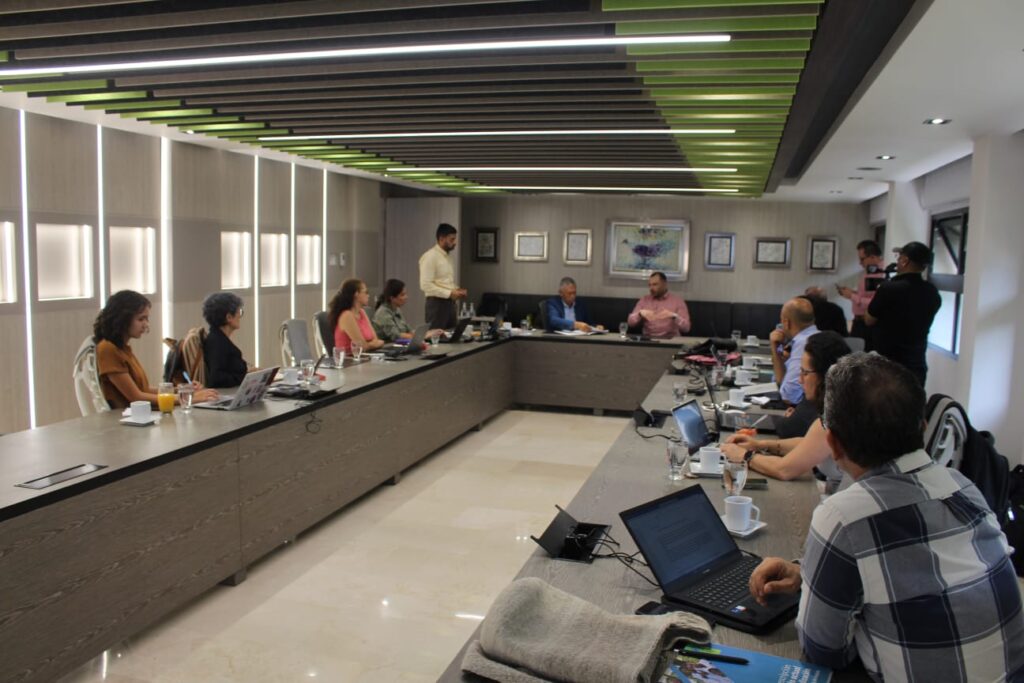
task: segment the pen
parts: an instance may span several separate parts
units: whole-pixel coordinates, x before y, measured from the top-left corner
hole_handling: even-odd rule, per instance
[[[191,385],[192,381],[188,373],[189,372],[182,370],[182,374],[185,380]]]
[[[681,655],[725,663],[745,665],[749,663],[748,659],[738,657],[684,648],[680,653]]]

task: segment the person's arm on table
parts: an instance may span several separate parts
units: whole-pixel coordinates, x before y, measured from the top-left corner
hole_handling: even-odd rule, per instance
[[[384,342],[374,336],[370,339],[366,339],[363,334],[354,315],[351,311],[344,311],[340,317],[338,324],[354,343],[359,344],[365,350],[372,350],[383,346]]]
[[[157,390],[153,387],[139,388],[128,373],[124,373],[108,374],[108,378],[129,403],[136,401],[147,401],[154,405],[158,404]],[[213,389],[198,388],[193,395],[193,400],[197,403],[216,399],[219,395],[217,391]]]
[[[762,442],[757,440],[739,441],[723,444],[722,451],[731,462],[742,462],[747,451],[764,451],[777,454],[782,457],[756,452],[748,461],[749,468],[759,473],[784,481],[792,480],[810,472],[831,454],[820,420],[816,420],[804,437],[796,437],[784,440]]]

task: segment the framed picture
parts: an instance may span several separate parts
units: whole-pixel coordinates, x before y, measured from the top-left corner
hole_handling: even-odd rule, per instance
[[[499,232],[498,228],[479,227],[474,229],[474,243],[473,260],[477,262],[485,262],[498,263],[498,236]]]
[[[513,258],[517,261],[548,261],[548,232],[516,232],[514,242],[514,253]]]
[[[754,267],[771,268],[789,268],[791,257],[791,240],[787,238],[776,238],[755,238],[755,250]]]
[[[573,229],[566,232],[564,236],[563,255],[563,261],[565,265],[589,266],[591,264],[592,246],[592,231],[588,229]]]
[[[808,243],[808,272],[836,272],[838,268],[837,259],[839,241],[837,237],[819,236],[810,236]]]
[[[705,268],[712,270],[735,270],[735,233],[705,233]]]
[[[672,221],[650,222],[610,222],[608,229],[608,274],[613,277],[647,279],[652,271],[662,271],[669,280],[684,281],[688,279],[690,222],[682,219]]]

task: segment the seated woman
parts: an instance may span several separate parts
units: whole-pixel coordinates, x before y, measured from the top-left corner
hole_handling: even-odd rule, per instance
[[[209,327],[209,333],[206,338],[203,349],[204,359],[207,369],[206,384],[211,387],[234,387],[240,385],[249,369],[241,351],[230,338],[240,327],[244,312],[242,299],[231,292],[216,292],[207,296],[203,303],[202,314]]]
[[[738,434],[731,437],[722,446],[723,453],[731,462],[741,462],[747,458],[750,469],[776,479],[790,480],[810,472],[817,466],[826,471],[829,478],[838,480],[838,471],[832,464],[830,458],[831,452],[825,437],[825,429],[820,419],[816,419],[803,437],[765,440]],[[814,402],[820,415],[823,409],[824,393],[826,373],[840,358],[850,353],[850,348],[839,334],[828,330],[808,337],[801,360],[800,379],[806,398]]]
[[[407,302],[408,294],[403,281],[396,279],[389,279],[385,284],[384,288],[377,301],[377,307],[373,317],[373,326],[378,336],[386,342],[392,342],[399,338],[408,339],[414,335],[411,327],[406,321],[400,309]]]
[[[353,343],[359,344],[363,350],[371,350],[379,348],[384,345],[384,341],[377,338],[368,316],[363,309],[369,302],[369,294],[365,283],[357,278],[344,281],[329,305],[329,321],[335,335],[335,347],[343,349],[347,354],[351,353]]]
[[[128,344],[131,339],[138,339],[149,331],[149,318],[151,303],[145,296],[130,290],[123,290],[112,295],[97,317],[94,326],[97,368],[104,396],[112,408],[121,409],[128,407],[132,401],[147,401],[157,405],[157,389],[149,384],[147,375]],[[193,398],[197,403],[217,398],[216,390],[197,388]]]

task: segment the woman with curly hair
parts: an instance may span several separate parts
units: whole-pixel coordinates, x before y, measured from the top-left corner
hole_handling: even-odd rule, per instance
[[[216,292],[207,296],[203,303],[202,312],[204,318],[209,326],[209,331],[204,344],[204,353],[207,372],[205,382],[212,387],[233,387],[241,384],[249,369],[241,351],[230,338],[240,328],[244,312],[242,299],[232,292]]]
[[[113,409],[122,409],[129,406],[131,402],[144,400],[157,405],[157,389],[151,386],[144,370],[129,345],[130,340],[140,338],[149,331],[150,301],[143,295],[131,290],[123,290],[112,295],[97,317],[94,326],[97,368],[104,396]],[[217,391],[199,388],[195,394],[195,401],[200,402],[217,397]]]
[[[357,343],[366,351],[377,349],[384,345],[384,341],[377,337],[370,320],[364,309],[369,303],[370,298],[366,284],[361,280],[353,278],[343,282],[339,290],[332,299],[329,305],[329,322],[335,333],[335,347],[344,349],[347,354],[351,353],[353,343]]]

